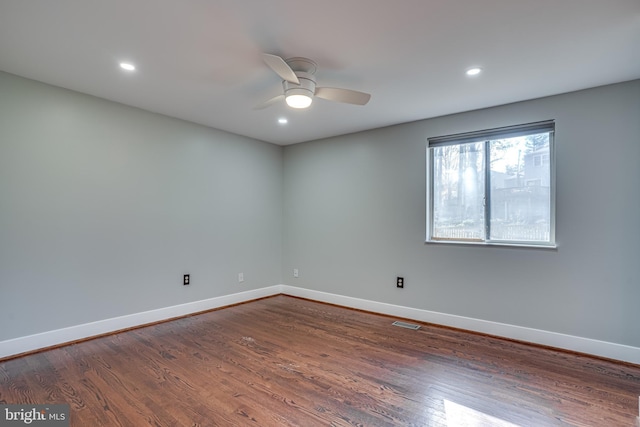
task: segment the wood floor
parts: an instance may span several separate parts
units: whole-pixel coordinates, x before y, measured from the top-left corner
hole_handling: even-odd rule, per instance
[[[72,426],[449,426],[635,426],[640,392],[640,367],[615,363],[423,324],[418,332],[393,326],[391,318],[284,296],[278,296],[2,362],[0,366],[0,403],[70,403]]]

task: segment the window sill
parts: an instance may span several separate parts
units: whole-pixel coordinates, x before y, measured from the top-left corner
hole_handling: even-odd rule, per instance
[[[494,247],[509,248],[516,248],[550,250],[556,251],[558,247],[557,244],[532,244],[524,242],[520,243],[500,242],[483,242],[463,241],[441,240],[427,240],[424,244],[431,245],[443,245],[466,246]]]

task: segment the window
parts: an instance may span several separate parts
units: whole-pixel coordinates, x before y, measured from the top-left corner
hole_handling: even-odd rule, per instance
[[[554,121],[545,121],[503,128],[432,138],[428,139],[427,184],[428,198],[427,221],[427,240],[433,242],[448,242],[519,245],[555,246],[555,200],[553,150]]]

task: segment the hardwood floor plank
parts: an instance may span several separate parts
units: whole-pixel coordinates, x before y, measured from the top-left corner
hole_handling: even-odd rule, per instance
[[[88,341],[10,360],[0,362],[0,403],[70,403],[72,426],[423,426],[450,427],[457,425],[512,427],[539,426],[634,426],[640,392],[640,367],[424,324],[416,331],[391,326],[392,318],[286,296],[277,296]]]

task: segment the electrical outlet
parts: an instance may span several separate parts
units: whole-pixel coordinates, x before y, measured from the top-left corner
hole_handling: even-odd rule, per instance
[[[238,282],[244,282],[244,275],[243,273],[239,273],[238,276]]]
[[[402,277],[397,277],[397,281],[396,284],[397,288],[403,288],[404,286],[404,278]]]
[[[298,278],[299,276],[299,270],[296,268],[294,268],[293,271],[293,276],[294,278]]]
[[[184,274],[183,277],[183,285],[185,286],[190,284],[190,275],[188,274]]]

